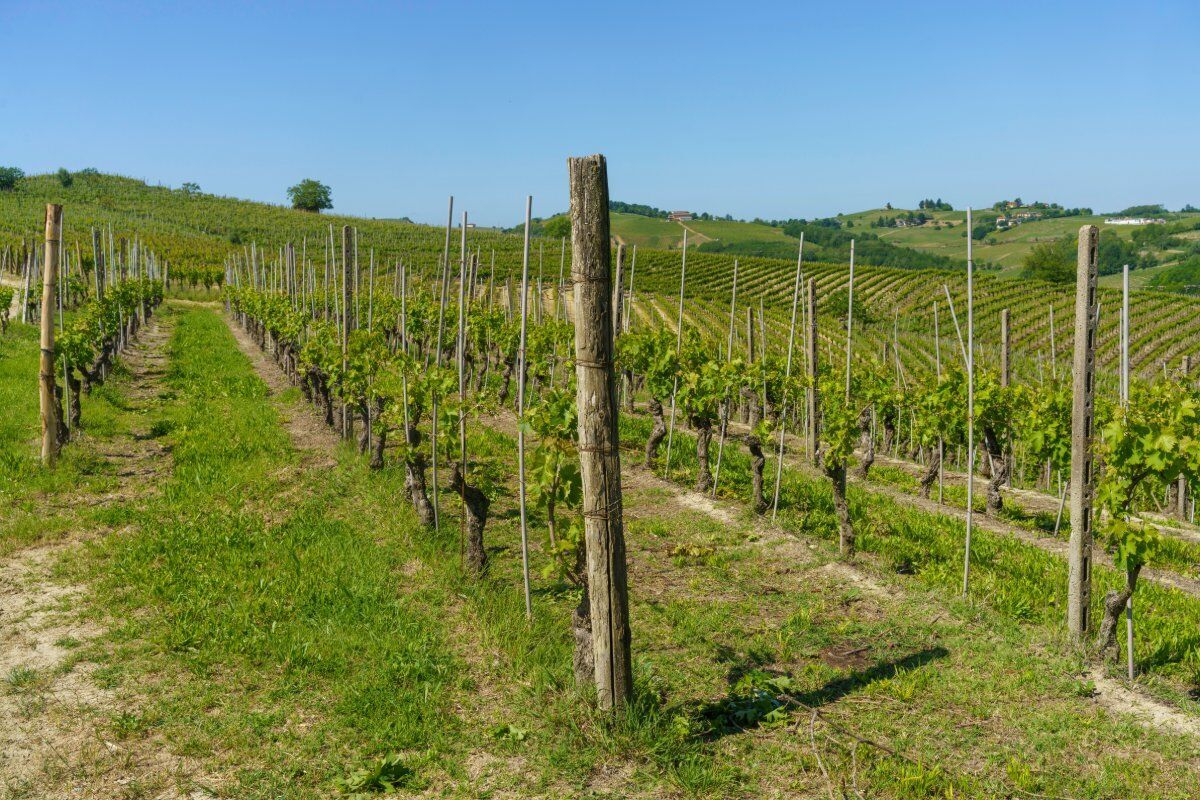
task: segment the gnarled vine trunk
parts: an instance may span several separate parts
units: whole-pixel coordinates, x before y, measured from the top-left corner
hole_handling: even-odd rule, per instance
[[[927,499],[930,495],[932,486],[936,481],[938,476],[941,463],[941,454],[936,446],[929,449],[930,455],[929,461],[924,472],[921,477],[919,482],[920,488],[920,496]]]
[[[659,446],[667,434],[667,426],[664,417],[662,402],[654,397],[650,397],[649,408],[653,421],[653,427],[647,440],[645,466],[649,468],[653,467],[658,451]]]
[[[406,475],[405,486],[420,521],[425,527],[433,527],[435,520],[433,507],[428,496],[426,480],[426,457],[420,447],[422,437],[417,428],[417,420],[410,420],[406,433],[409,451],[405,460]]]
[[[752,434],[748,434],[741,438],[747,447],[751,460],[752,492],[752,505],[756,514],[764,514],[769,505],[764,495],[764,479],[763,474],[766,461],[761,442],[758,437]]]
[[[1119,654],[1116,637],[1117,628],[1121,616],[1134,592],[1141,567],[1139,566],[1127,571],[1125,587],[1121,590],[1111,590],[1106,593],[1103,603],[1104,612],[1097,636],[1096,649],[1099,656],[1104,659],[1116,660]]]
[[[381,469],[384,465],[384,454],[386,446],[387,428],[381,420],[384,409],[384,399],[378,396],[373,402],[373,419],[375,436],[371,444],[371,455],[368,466],[372,469]]]
[[[874,442],[871,427],[872,410],[868,407],[861,412],[858,420],[860,431],[860,446],[863,453],[856,470],[856,475],[862,479],[866,479],[875,459]]]
[[[457,492],[463,500],[466,511],[466,564],[469,570],[477,575],[481,575],[487,567],[487,560],[483,535],[490,502],[484,493],[477,488],[466,483],[461,466],[458,462],[452,462],[450,484],[453,491]]]
[[[852,524],[848,505],[846,468],[844,466],[832,467],[825,465],[826,475],[831,479],[833,500],[839,527],[839,548],[841,553],[847,557],[852,557],[855,553],[855,534]]]
[[[993,515],[997,514],[1003,509],[1003,501],[1001,493],[1001,486],[1006,482],[1008,474],[1008,461],[1004,454],[1000,437],[994,431],[984,430],[984,446],[989,457],[983,461],[990,466],[989,481],[986,496],[987,502],[986,509],[988,514]]]
[[[712,487],[713,479],[709,463],[709,451],[712,435],[712,427],[710,422],[692,418],[691,424],[696,433],[696,453],[698,465],[698,473],[695,485],[696,492],[708,492]]]

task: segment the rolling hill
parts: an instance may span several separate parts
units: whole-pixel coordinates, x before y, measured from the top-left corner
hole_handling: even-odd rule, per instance
[[[178,268],[190,265],[212,268],[219,277],[228,258],[245,259],[252,249],[271,261],[288,241],[318,270],[324,262],[326,239],[344,224],[358,228],[365,263],[372,252],[385,273],[402,259],[418,273],[433,275],[441,256],[445,229],[401,221],[312,214],[272,205],[150,186],[141,181],[106,175],[86,175],[65,189],[51,176],[26,177],[14,191],[0,192],[0,259],[11,268],[25,245],[40,236],[45,202],[65,204],[64,237],[74,257],[90,262],[90,229],[96,225],[118,237],[134,235]],[[780,229],[761,224],[697,220],[686,224],[700,242],[689,254],[686,317],[717,345],[724,342],[735,257],[739,263],[739,315],[762,305],[768,352],[783,354],[795,266],[793,239]],[[963,270],[901,269],[860,266],[854,293],[863,310],[856,312],[856,338],[864,354],[882,358],[898,344],[900,367],[908,373],[932,370],[937,358],[954,359],[959,350],[944,300],[947,288],[964,324],[965,278]],[[1023,380],[1036,381],[1069,360],[1073,287],[1032,281],[1011,281],[983,273],[976,279],[977,340],[987,363],[997,354],[999,310],[1007,307],[1012,315],[1015,372]],[[639,248],[634,274],[634,319],[673,326],[680,267],[680,224],[629,214],[613,214],[615,235]],[[1139,291],[1132,302],[1132,365],[1144,376],[1177,366],[1185,354],[1200,367],[1200,300],[1154,291]],[[837,303],[843,302],[848,269],[842,258],[820,259],[821,246],[806,247],[805,272],[817,279],[821,300],[820,325],[827,348],[844,347],[845,335]],[[507,280],[519,275],[522,240],[519,236],[475,228],[468,239],[502,293]],[[1110,375],[1117,362],[1117,292],[1103,291],[1099,364]],[[560,268],[560,240],[540,238],[535,241],[533,267],[549,298]],[[1038,224],[1047,235],[1071,229],[1081,218],[1031,223],[1010,233],[1010,246],[1033,245]],[[960,212],[934,212],[945,224],[923,234],[964,247]],[[785,247],[786,258],[737,255],[706,250],[715,243]],[[871,211],[843,218],[867,230]],[[934,337],[933,302],[941,306],[939,335]],[[1050,307],[1059,327],[1051,348]],[[736,341],[744,339],[740,315]]]

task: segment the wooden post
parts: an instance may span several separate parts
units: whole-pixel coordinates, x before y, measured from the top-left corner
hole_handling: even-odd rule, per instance
[[[54,327],[57,278],[59,254],[61,244],[62,206],[57,204],[48,204],[46,208],[45,231],[45,260],[43,272],[43,289],[40,326],[40,365],[39,369],[40,409],[42,436],[41,458],[44,466],[52,468],[55,464],[60,448],[58,406],[55,393],[54,350]]]
[[[611,270],[608,185],[605,159],[600,155],[569,160],[573,257],[572,276],[574,284],[576,365],[579,441],[595,680],[600,708],[620,710],[630,702],[633,693],[628,610],[627,569],[624,539],[615,377],[612,357]]]
[[[1077,280],[1075,304],[1075,348],[1074,352],[1070,497],[1071,534],[1069,544],[1068,611],[1068,631],[1075,643],[1082,643],[1089,629],[1091,584],[1093,467],[1091,443],[1094,406],[1094,347],[1095,343],[1098,228],[1092,224],[1080,228],[1077,255]]]

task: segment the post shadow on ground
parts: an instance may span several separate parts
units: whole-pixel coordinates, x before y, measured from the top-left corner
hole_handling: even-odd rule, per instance
[[[737,660],[731,667],[728,676],[730,691],[725,698],[700,704],[695,709],[696,717],[711,722],[706,738],[715,739],[757,728],[764,722],[778,719],[778,715],[800,708],[815,709],[834,702],[877,681],[889,679],[903,671],[919,668],[947,656],[950,652],[942,646],[931,646],[899,658],[878,663],[866,669],[857,670],[813,689],[801,692],[789,691],[778,685],[790,677],[783,673],[761,670],[762,658],[754,654]],[[765,673],[767,677],[760,687],[749,690],[739,688],[746,676]],[[728,660],[729,648],[720,648],[718,659]]]

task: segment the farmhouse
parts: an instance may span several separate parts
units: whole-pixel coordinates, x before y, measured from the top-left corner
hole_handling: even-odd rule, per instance
[[[1162,218],[1124,217],[1122,218],[1110,218],[1105,220],[1105,225],[1136,225],[1159,224],[1165,224],[1166,220]]]
[[[691,221],[693,217],[692,213],[688,211],[672,211],[668,216],[669,220],[678,222]]]

